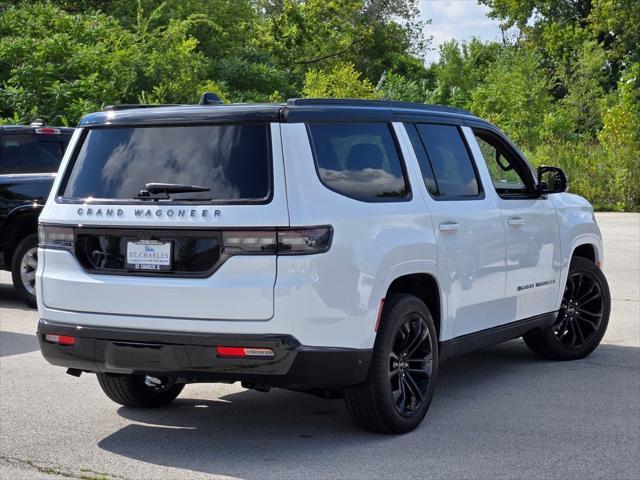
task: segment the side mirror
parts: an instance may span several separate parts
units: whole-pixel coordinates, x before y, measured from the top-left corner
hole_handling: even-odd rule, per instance
[[[568,186],[568,180],[566,175],[563,170],[557,167],[547,166],[540,166],[538,169],[538,193],[541,194],[559,193],[567,191]]]

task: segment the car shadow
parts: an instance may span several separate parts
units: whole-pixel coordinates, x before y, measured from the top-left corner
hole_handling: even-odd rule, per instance
[[[34,309],[28,307],[18,295],[14,289],[13,285],[5,283],[0,283],[0,315],[3,315],[6,308],[22,310],[27,311],[34,311]]]
[[[39,349],[38,341],[35,335],[26,334],[4,331],[0,331],[0,358],[15,355],[32,352]]]
[[[243,478],[292,478],[311,477],[332,478],[344,476],[371,477],[421,477],[427,469],[447,464],[447,471],[452,466],[458,477],[474,477],[473,457],[479,462],[496,451],[513,448],[509,435],[493,436],[493,430],[516,424],[516,431],[533,431],[531,442],[539,441],[552,464],[566,448],[579,448],[583,437],[567,439],[567,444],[547,445],[544,421],[552,431],[558,421],[570,429],[595,414],[590,410],[615,402],[638,403],[631,378],[639,377],[639,348],[603,345],[587,359],[574,362],[552,362],[539,359],[529,352],[521,339],[446,361],[441,367],[435,397],[426,421],[415,431],[403,436],[376,435],[359,430],[350,422],[343,401],[322,399],[296,392],[273,390],[268,394],[245,390],[213,399],[178,398],[171,406],[153,410],[140,410],[121,407],[117,412],[131,423],[101,440],[98,447],[115,454],[152,464]],[[418,456],[409,467],[402,459],[411,458],[408,450],[413,445],[421,445]],[[549,472],[540,464],[528,472],[532,475],[548,476]],[[599,432],[594,425],[594,431],[584,438],[587,446]],[[582,404],[586,387],[595,400]],[[603,368],[607,368],[606,380],[594,380]],[[599,414],[607,421],[607,415],[620,415],[614,411]],[[526,456],[530,445],[526,442],[522,455]],[[586,460],[585,468],[598,459]],[[542,428],[541,439],[535,433]]]

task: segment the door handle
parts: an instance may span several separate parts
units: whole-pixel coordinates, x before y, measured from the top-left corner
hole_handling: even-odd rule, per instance
[[[525,220],[521,217],[510,217],[507,219],[507,223],[512,226],[521,226],[525,224]]]
[[[460,226],[460,224],[456,222],[443,222],[445,223],[440,223],[439,226],[440,231],[455,231],[459,230]]]

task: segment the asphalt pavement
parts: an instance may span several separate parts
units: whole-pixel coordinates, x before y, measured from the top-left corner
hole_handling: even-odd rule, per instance
[[[441,368],[434,400],[424,423],[416,431],[399,437],[364,433],[351,424],[342,400],[324,400],[309,395],[279,390],[263,393],[244,390],[238,385],[190,384],[172,406],[145,411],[121,407],[106,399],[93,375],[70,377],[62,368],[50,366],[40,355],[35,336],[37,313],[21,305],[13,292],[6,271],[0,277],[0,479],[75,478],[92,480],[242,478],[250,479],[355,478],[509,478],[577,478],[640,479],[640,214],[598,214],[605,241],[605,268],[614,301],[609,328],[601,346],[588,359],[572,362],[547,362],[532,355],[520,339],[447,361]]]

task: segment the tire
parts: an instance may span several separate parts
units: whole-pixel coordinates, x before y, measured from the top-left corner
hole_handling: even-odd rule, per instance
[[[402,294],[387,298],[384,308],[378,333],[375,341],[371,366],[367,378],[363,384],[345,391],[345,399],[348,411],[355,424],[368,431],[389,434],[399,434],[411,431],[417,427],[425,417],[433,396],[438,366],[438,340],[432,316],[424,303],[414,295]],[[403,357],[402,352],[410,352]]]
[[[145,382],[146,376],[142,375],[124,375],[105,373],[97,373],[98,382],[106,395],[113,401],[124,406],[136,408],[153,408],[163,406],[169,404],[179,395],[185,384],[175,384],[165,378],[160,378],[164,382],[156,387],[148,386]]]
[[[535,353],[543,358],[555,360],[573,360],[583,358],[590,354],[600,343],[606,331],[609,319],[611,303],[609,288],[606,278],[600,269],[590,260],[580,257],[574,257],[571,261],[569,272],[560,310],[556,322],[545,330],[536,330],[527,334],[523,338],[527,346]]]
[[[35,290],[35,275],[37,267],[37,258],[38,238],[37,234],[31,234],[21,240],[13,254],[11,265],[12,282],[16,291],[21,299],[31,308],[36,308],[37,304]]]

